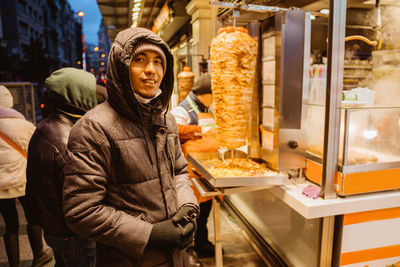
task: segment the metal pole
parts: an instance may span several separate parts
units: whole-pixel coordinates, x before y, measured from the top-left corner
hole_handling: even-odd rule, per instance
[[[229,8],[239,10],[244,10],[263,13],[270,12],[288,11],[289,9],[288,8],[284,8],[272,6],[255,5],[243,3],[231,3],[220,1],[210,1],[209,4],[211,6],[215,6],[223,8]]]
[[[343,144],[343,145],[342,164],[342,166],[346,166],[347,165],[348,153],[349,136],[350,128],[350,118],[351,110],[343,110],[344,112],[344,120],[345,120],[344,124],[343,139],[344,137]]]
[[[32,120],[35,126],[36,124],[36,117],[35,100],[35,92],[33,84],[30,85],[31,93],[31,98],[32,114]]]
[[[344,53],[344,44],[346,20],[346,0],[330,0],[329,18],[328,51],[327,82],[327,92],[326,97],[325,120],[324,143],[322,190],[322,194],[325,199],[335,198],[336,196],[334,185],[334,181],[337,168],[338,158],[338,150],[340,135],[340,110],[342,97]]]
[[[23,104],[25,119],[26,117],[29,121],[29,115],[27,105],[28,101],[27,103],[27,94],[26,90],[27,90],[26,84],[25,84],[20,88],[22,89],[23,99]]]
[[[333,244],[334,232],[334,227],[335,219],[334,215],[329,217],[322,217],[321,234],[320,252],[319,259],[319,267],[331,267],[332,265]]]
[[[221,224],[220,226],[221,221],[220,212],[220,205],[218,197],[213,197],[212,202],[213,213],[214,223],[214,231],[215,251],[215,266],[218,267],[223,267],[222,243],[221,238]]]

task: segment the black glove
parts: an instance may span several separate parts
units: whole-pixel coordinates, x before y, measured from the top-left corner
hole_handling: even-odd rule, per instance
[[[192,221],[194,221],[192,223],[196,224],[196,218],[197,218],[199,214],[199,210],[197,206],[189,204],[188,204],[181,206],[177,212],[172,218],[172,220],[175,225],[179,225],[183,227],[188,223]]]
[[[162,221],[154,224],[153,227],[148,244],[151,247],[156,247],[163,248],[167,247],[174,248],[184,248],[188,246],[192,241],[194,236],[195,230],[195,223],[192,222],[188,223],[185,226],[175,225],[170,218],[169,220]]]

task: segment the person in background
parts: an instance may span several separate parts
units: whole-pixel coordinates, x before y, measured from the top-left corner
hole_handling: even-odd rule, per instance
[[[19,233],[18,235],[19,223],[15,200],[18,198],[23,207],[27,221],[27,233],[34,257],[32,266],[42,266],[53,259],[52,249],[48,248],[44,249],[42,238],[42,228],[33,223],[29,214],[24,196],[25,196],[27,156],[28,144],[35,129],[35,127],[31,122],[27,121],[23,115],[14,109],[12,109],[13,103],[13,98],[9,90],[4,86],[0,86],[0,210],[5,222],[5,235],[3,236],[7,255],[10,266],[20,266],[19,241]]]
[[[95,266],[95,242],[81,237],[73,232],[65,223],[62,206],[63,168],[65,163],[67,142],[72,127],[86,112],[97,104],[95,76],[83,70],[72,68],[64,68],[54,72],[45,80],[50,108],[50,115],[41,121],[34,133],[29,144],[28,155],[26,196],[28,207],[34,221],[43,227],[46,242],[53,249],[55,260],[55,266],[86,267]]]
[[[178,104],[171,112],[175,117],[178,127],[179,136],[182,146],[183,151],[186,155],[191,152],[204,153],[217,153],[218,149],[215,137],[215,121],[213,115],[209,112],[209,108],[212,103],[211,79],[209,74],[206,73],[199,76],[194,85],[191,91],[184,101]],[[202,197],[194,187],[194,191],[200,204],[200,215],[197,219],[197,229],[194,241],[194,249],[199,257],[213,257],[215,254],[215,247],[208,239],[207,221],[211,210],[212,202],[211,198]],[[192,171],[192,167],[189,163],[189,177],[197,177]]]
[[[118,33],[109,54],[106,86],[108,94],[108,100],[89,111],[75,124],[70,133],[67,150],[68,154],[64,169],[63,206],[66,223],[78,234],[96,240],[97,256],[97,266],[177,266],[186,266],[187,255],[184,248],[192,242],[196,226],[195,219],[199,210],[187,173],[187,165],[179,143],[176,124],[172,115],[167,112],[173,89],[173,57],[167,44],[157,35],[147,29],[139,28],[129,28]]]

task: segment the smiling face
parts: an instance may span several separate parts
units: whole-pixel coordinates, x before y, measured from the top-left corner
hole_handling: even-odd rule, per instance
[[[133,58],[130,65],[130,75],[131,85],[135,93],[136,93],[143,97],[147,98],[151,98],[155,96],[158,90],[164,75],[163,69],[162,60],[158,53],[151,51],[145,51],[140,53]]]

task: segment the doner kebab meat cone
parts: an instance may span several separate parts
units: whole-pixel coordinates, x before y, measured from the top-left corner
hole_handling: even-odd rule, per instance
[[[183,101],[190,92],[194,84],[194,74],[191,70],[189,66],[185,66],[183,69],[183,71],[178,74],[178,80],[179,98],[179,102]]]
[[[257,48],[257,42],[248,34],[247,30],[241,27],[235,27],[229,26],[219,30],[217,36],[212,39],[210,47],[211,75],[212,92],[215,106],[216,128],[216,135],[218,146],[229,149],[241,147],[246,144],[246,139],[250,116],[256,66]]]

